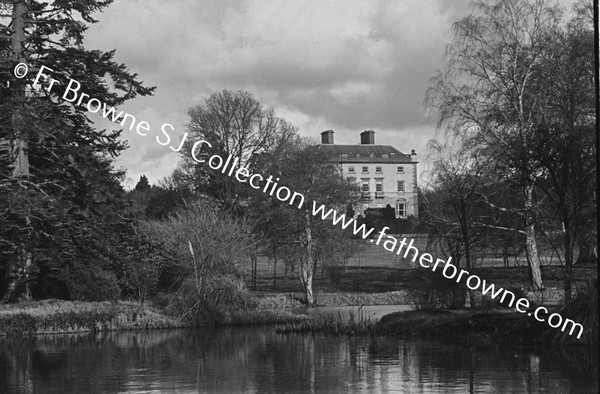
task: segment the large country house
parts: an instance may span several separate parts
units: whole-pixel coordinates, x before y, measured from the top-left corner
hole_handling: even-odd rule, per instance
[[[388,205],[395,208],[396,218],[404,218],[410,216],[418,217],[417,166],[417,155],[413,149],[410,154],[402,153],[390,145],[375,145],[375,133],[372,129],[360,133],[360,145],[334,145],[334,130],[328,130],[321,133],[321,142],[318,146],[319,150],[325,152],[330,161],[338,165],[343,176],[360,184],[362,199],[362,210],[384,208]]]

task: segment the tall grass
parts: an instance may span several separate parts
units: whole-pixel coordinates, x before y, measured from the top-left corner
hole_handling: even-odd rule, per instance
[[[328,316],[318,315],[306,320],[299,321],[276,326],[276,332],[285,334],[292,333],[311,332],[309,333],[324,332],[340,336],[374,335],[375,331],[375,323],[371,321],[370,317],[366,316],[363,312],[361,306],[356,314],[350,311],[349,320],[344,319],[339,311],[337,318],[333,316]]]
[[[176,326],[176,322],[166,316],[151,308],[134,303],[122,302],[115,303],[109,302],[83,302],[61,301],[41,301],[9,306],[1,306],[0,311],[0,336],[9,335],[46,334],[131,329],[171,328]]]
[[[554,342],[560,344],[589,344],[598,347],[598,280],[594,279],[578,290],[576,296],[559,311],[561,315],[583,325],[584,330],[582,335],[578,340],[576,336],[569,335],[568,330],[563,331],[553,329],[555,333]]]

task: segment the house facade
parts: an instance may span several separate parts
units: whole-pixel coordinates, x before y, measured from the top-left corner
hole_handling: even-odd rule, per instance
[[[375,145],[375,133],[372,129],[360,133],[360,145],[335,145],[334,140],[334,130],[328,130],[321,133],[321,144],[318,145],[318,149],[326,154],[330,162],[336,163],[344,177],[359,184],[361,191],[362,207],[355,207],[355,211],[363,211],[370,208],[385,208],[388,204],[395,209],[397,219],[411,216],[418,217],[417,166],[417,155],[413,149],[410,154],[402,153],[390,145]]]

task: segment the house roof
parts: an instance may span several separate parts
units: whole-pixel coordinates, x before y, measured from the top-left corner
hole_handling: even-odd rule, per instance
[[[342,162],[383,162],[406,163],[414,163],[411,155],[402,153],[395,148],[389,145],[378,145],[370,144],[350,145],[320,144],[316,146],[318,150],[325,153],[329,157],[331,161]]]

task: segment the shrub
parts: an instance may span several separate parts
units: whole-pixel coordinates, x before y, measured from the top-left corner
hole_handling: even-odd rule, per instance
[[[114,273],[109,271],[104,270],[97,266],[78,264],[73,267],[64,270],[61,274],[61,278],[67,288],[69,297],[72,300],[98,301],[109,300],[115,300],[119,299],[121,291],[116,277]]]
[[[204,281],[202,286],[198,289],[194,280],[190,278],[183,281],[177,292],[166,296],[166,310],[168,314],[190,325],[203,325],[219,323],[225,319],[225,312],[234,309],[245,309],[256,306],[256,302],[247,290],[242,280],[232,275],[218,275]]]
[[[500,307],[503,308],[514,308],[517,301],[521,298],[530,298],[532,297],[527,297],[527,293],[523,288],[511,287],[510,286],[505,288],[506,291],[509,291],[515,295],[514,302],[510,295],[506,296],[503,301],[501,301],[504,291],[497,296],[494,300],[488,295],[481,295],[479,302],[479,309],[492,309]],[[534,301],[529,300],[529,304],[530,308],[534,308],[536,304]],[[510,305],[512,300],[512,306]]]
[[[408,295],[409,302],[416,310],[427,311],[442,309],[456,309],[464,307],[466,296],[466,290],[464,286],[446,278],[440,272],[436,272],[420,267],[413,272],[417,279],[417,287],[409,290]]]

